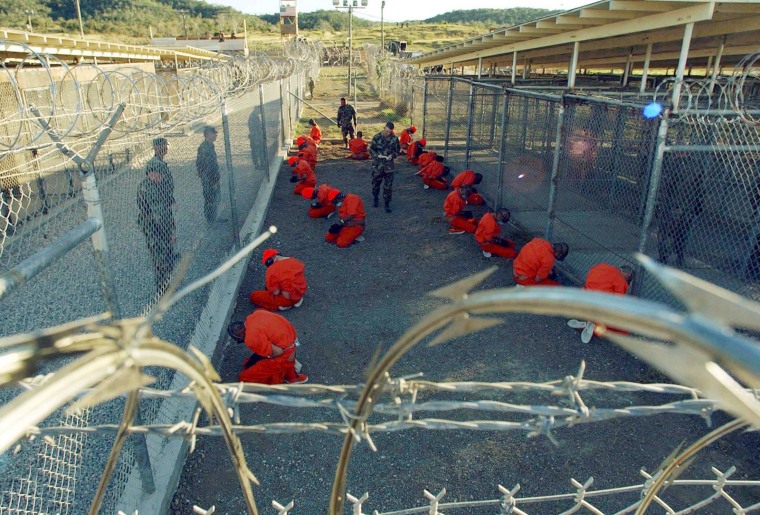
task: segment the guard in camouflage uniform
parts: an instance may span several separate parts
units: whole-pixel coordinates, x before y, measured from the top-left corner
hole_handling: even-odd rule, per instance
[[[204,140],[198,148],[196,162],[196,167],[197,173],[201,180],[204,200],[204,214],[209,223],[216,220],[218,207],[220,198],[220,175],[218,162],[214,144],[217,138],[217,132],[215,128],[207,125],[203,130]]]
[[[372,183],[373,207],[378,207],[380,186],[382,182],[383,186],[383,195],[386,213],[391,213],[390,203],[392,199],[392,190],[394,175],[394,159],[400,154],[400,144],[398,138],[393,134],[394,126],[393,122],[388,122],[383,130],[374,136],[369,146],[369,152],[373,161],[371,169],[372,171]]]
[[[146,176],[140,183],[137,194],[138,224],[145,237],[154,267],[157,293],[162,294],[170,280],[172,272],[180,256],[175,253],[174,246],[176,238],[176,229],[173,211],[174,203],[174,186],[173,179],[167,164],[163,159],[168,150],[168,141],[164,138],[158,138],[153,141],[155,156],[146,164]]]
[[[348,136],[350,135],[350,140],[354,140],[354,130],[357,123],[356,120],[356,112],[353,106],[347,104],[345,98],[340,98],[340,105],[337,112],[337,124],[341,129],[343,137],[345,148],[349,148],[349,140]]]

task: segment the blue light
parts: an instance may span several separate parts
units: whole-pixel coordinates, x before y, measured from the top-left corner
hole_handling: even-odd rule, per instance
[[[652,119],[657,117],[662,113],[662,107],[659,103],[653,102],[643,107],[643,116],[648,119]]]

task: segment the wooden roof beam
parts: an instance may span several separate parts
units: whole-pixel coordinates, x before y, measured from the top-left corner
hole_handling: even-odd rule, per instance
[[[615,11],[604,9],[593,9],[590,8],[586,9],[581,9],[579,17],[582,18],[594,18],[608,20],[612,20],[616,19],[620,20],[633,18],[639,15],[639,14],[633,11]]]
[[[610,0],[609,5],[609,9],[612,11],[620,11],[655,12],[665,12],[674,10],[682,7],[676,3],[647,1],[627,0]]]
[[[553,20],[544,20],[536,23],[536,28],[541,29],[548,29],[552,30],[556,32],[565,32],[571,30],[576,30],[581,29],[586,26],[582,24],[573,25],[569,24],[565,24],[559,25]]]
[[[519,27],[520,33],[525,34],[557,34],[563,32],[562,29],[556,28],[550,29],[552,28],[540,28],[533,26],[534,27],[524,25]]]
[[[710,20],[713,13],[713,3],[703,3],[665,13],[659,13],[629,20],[624,20],[610,24],[582,29],[514,43],[510,43],[465,55],[463,60],[491,57],[501,54],[544,48],[570,43],[575,41],[588,42],[621,36],[627,36],[636,33],[644,33],[645,37],[650,32],[682,25],[689,23]],[[423,65],[432,64],[438,64],[447,58],[444,51],[440,57],[430,56],[423,56],[410,60],[411,63]],[[646,38],[638,37],[646,42]],[[695,37],[699,35],[697,30]]]
[[[557,25],[562,25],[575,26],[579,25],[584,26],[598,26],[608,24],[607,20],[594,18],[581,18],[578,16],[561,15],[556,17],[555,21]]]

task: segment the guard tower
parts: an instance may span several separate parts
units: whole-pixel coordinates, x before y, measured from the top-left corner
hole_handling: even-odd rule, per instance
[[[296,0],[280,0],[280,20],[281,36],[286,37],[293,36],[297,38],[298,36],[298,27],[297,2]]]

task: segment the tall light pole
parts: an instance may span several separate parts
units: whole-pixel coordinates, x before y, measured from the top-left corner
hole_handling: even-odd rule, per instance
[[[189,39],[188,38],[187,28],[186,23],[186,15],[189,11],[185,9],[180,9],[179,12],[180,12],[182,16],[183,26],[183,32],[185,40]]]
[[[75,0],[75,3],[77,15],[80,31],[80,36],[83,40],[84,38],[83,24],[80,5],[80,0]]]
[[[385,0],[382,0],[381,5],[381,56],[383,56],[385,47],[384,44],[384,14]]]
[[[383,91],[383,85],[384,63],[384,53],[385,49],[384,40],[384,14],[385,0],[382,0],[381,5],[381,46],[380,61],[381,61],[379,82],[380,86],[380,94],[382,99]]]
[[[34,13],[34,11],[32,10],[27,9],[23,12],[27,15],[27,31],[32,33],[33,29],[32,21],[31,17]]]
[[[352,24],[353,8],[366,8],[368,4],[368,0],[333,0],[333,4],[335,8],[347,8],[349,16],[349,46],[348,69],[348,94],[350,95],[351,90],[352,70]]]

